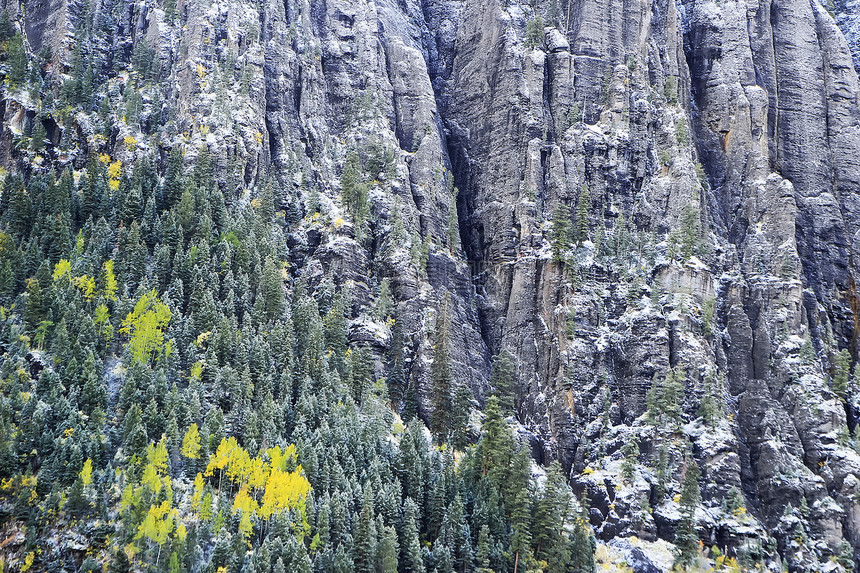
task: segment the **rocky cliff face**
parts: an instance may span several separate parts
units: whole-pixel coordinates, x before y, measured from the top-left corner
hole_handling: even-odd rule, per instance
[[[103,149],[126,163],[182,145],[190,157],[208,147],[225,192],[272,184],[279,208],[295,215],[289,248],[293,277],[353,285],[351,341],[375,348],[381,370],[392,329],[371,312],[387,278],[408,345],[407,371],[423,415],[429,415],[433,327],[444,300],[449,299],[457,383],[469,385],[479,405],[489,389],[490,356],[508,350],[516,364],[516,418],[530,435],[538,461],[561,460],[573,484],[593,501],[592,523],[604,541],[633,536],[646,541],[672,538],[679,519],[677,499],[687,449],[702,468],[703,503],[696,515],[701,539],[768,566],[810,571],[860,548],[860,458],[851,445],[858,411],[852,380],[846,392],[832,385],[845,371],[840,350],[857,357],[858,314],[856,253],[860,248],[860,104],[858,100],[858,24],[853,3],[822,6],[817,0],[553,1],[532,5],[483,0],[180,1],[174,6],[157,3],[36,1],[5,6],[25,29],[32,53],[50,46],[54,78],[73,70],[77,27],[97,28],[106,80],[97,93],[124,93],[129,77],[119,64],[150,48],[164,78],[143,94],[141,124],[112,121],[100,134],[95,113],[50,118],[50,162],[78,167]],[[341,197],[342,171],[353,152],[365,167],[371,210],[364,225],[347,215]],[[648,415],[649,390],[672,370],[682,382],[681,417],[669,425]],[[5,97],[2,158],[7,169],[31,169],[10,143],[21,117],[36,112],[28,98]],[[620,477],[621,446],[635,438],[641,450],[631,477]],[[560,212],[574,225],[573,241],[557,240]],[[719,414],[707,423],[699,415],[701,404],[717,401]],[[145,128],[156,116],[167,124],[157,137]]]

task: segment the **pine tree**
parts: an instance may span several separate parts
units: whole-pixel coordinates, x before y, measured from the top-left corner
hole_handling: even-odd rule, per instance
[[[80,401],[81,410],[88,415],[98,419],[97,410],[103,413],[107,410],[107,392],[101,375],[100,368],[97,368],[95,355],[90,351],[84,364],[82,371],[82,377],[84,381]]]
[[[451,539],[449,544],[452,550],[455,571],[462,572],[471,570],[473,559],[471,537],[469,527],[466,521],[465,507],[458,491],[454,497],[448,508],[446,517],[450,525],[451,531]]]
[[[724,414],[724,408],[723,387],[721,378],[719,378],[713,372],[709,372],[705,380],[705,385],[704,394],[700,406],[699,412],[706,424],[715,425],[721,420]]]
[[[123,445],[132,453],[138,453],[144,450],[148,441],[147,435],[143,423],[142,413],[139,405],[135,402],[131,407],[125,416],[123,422]]]
[[[418,517],[418,508],[414,501],[410,498],[406,498],[403,508],[400,531],[400,571],[422,573],[425,571],[421,548],[417,523]]]
[[[283,279],[279,266],[272,257],[268,257],[265,262],[263,272],[263,282],[261,286],[261,306],[263,318],[267,323],[281,318],[282,317],[286,307],[283,285]]]
[[[668,448],[665,443],[661,443],[658,452],[658,457],[656,469],[656,500],[658,504],[662,502],[665,496],[666,490],[666,483],[669,479],[668,454]]]
[[[437,440],[441,443],[447,439],[452,428],[451,414],[453,410],[452,386],[453,382],[450,363],[449,332],[450,297],[446,294],[444,302],[437,318],[433,359],[430,372],[432,411],[430,422],[430,428]]]
[[[504,413],[508,413],[513,412],[514,406],[514,378],[515,374],[514,359],[513,355],[506,350],[504,350],[493,357],[490,379],[490,385],[493,389],[493,395],[498,398],[499,405]]]
[[[596,542],[588,520],[589,505],[584,492],[583,497],[580,503],[581,512],[576,518],[571,546],[571,550],[570,571],[577,573],[593,573],[595,570],[595,564],[594,555],[596,547]]]
[[[45,311],[42,290],[39,281],[34,278],[31,278],[26,281],[27,286],[26,295],[26,302],[24,316],[25,322],[29,332],[34,332],[45,317]]]
[[[459,384],[456,390],[451,415],[452,437],[452,443],[455,448],[461,449],[465,449],[469,442],[469,416],[471,411],[473,395],[472,390],[465,384]]]
[[[340,291],[334,297],[332,301],[331,307],[323,319],[323,325],[326,347],[336,357],[340,357],[344,356],[348,348],[346,310],[346,302],[344,292]]]
[[[570,215],[569,208],[565,205],[560,203],[556,208],[553,215],[550,239],[553,255],[553,259],[558,262],[563,262],[565,254],[569,248],[572,236],[572,227],[570,221]]]
[[[638,457],[640,453],[638,441],[638,437],[634,436],[627,440],[620,450],[624,460],[621,467],[621,474],[623,479],[628,482],[632,482],[634,475]]]
[[[701,223],[698,210],[693,204],[687,204],[682,211],[680,223],[681,243],[681,253],[683,260],[687,260],[698,251],[700,239],[699,239]]]
[[[683,369],[679,370],[670,371],[665,378],[661,394],[658,400],[658,407],[663,414],[671,421],[676,424],[679,423],[682,415],[681,402],[684,396],[683,379],[684,381]]]
[[[698,551],[698,536],[696,532],[695,512],[701,498],[698,480],[701,473],[695,460],[691,455],[687,455],[681,485],[680,501],[681,513],[681,520],[677,530],[675,542],[677,550],[676,562],[683,566],[688,565]]]
[[[526,32],[526,42],[529,47],[534,48],[538,47],[542,43],[544,36],[544,28],[545,24],[542,16],[537,15],[527,23]]]
[[[390,281],[387,277],[381,280],[379,286],[379,295],[374,308],[375,314],[380,320],[387,321],[391,316],[395,308],[395,303],[392,297]]]
[[[2,13],[0,13],[0,43],[6,42],[14,36],[15,32],[12,23],[6,10],[2,10]]]
[[[362,176],[359,158],[357,153],[351,152],[346,158],[341,178],[341,193],[343,204],[355,223],[357,235],[361,237],[364,224],[369,214],[369,208],[366,184],[360,180]]]
[[[481,475],[486,475],[495,487],[500,490],[508,476],[508,470],[513,449],[513,436],[504,418],[497,397],[491,396],[487,403],[485,410],[485,416],[482,428],[482,436],[478,446],[477,457],[480,464]]]
[[[510,515],[511,525],[513,532],[511,539],[511,549],[514,554],[514,573],[517,573],[520,565],[528,562],[530,557],[530,549],[532,540],[531,531],[531,511],[527,489],[524,484],[519,484],[513,498],[510,501]]]
[[[178,146],[174,146],[169,155],[162,188],[162,209],[168,209],[178,203],[181,198],[185,186],[183,179],[183,157],[181,149]]]
[[[392,331],[391,342],[388,353],[388,360],[389,366],[386,378],[388,387],[389,397],[394,406],[396,411],[400,411],[401,404],[403,407],[403,417],[407,417],[405,406],[408,390],[408,383],[404,367],[404,358],[403,353],[405,344],[401,322],[398,320],[393,324]]]
[[[18,87],[23,83],[27,76],[28,70],[28,59],[21,34],[16,34],[8,41],[7,54],[7,62],[9,67],[8,80],[12,87]]]
[[[578,198],[576,213],[576,223],[575,236],[578,246],[589,239],[589,214],[591,203],[589,189],[587,184],[583,184],[581,191]]]
[[[851,373],[851,353],[846,349],[844,349],[836,354],[833,365],[832,388],[833,392],[844,402],[847,396],[848,384]]]
[[[363,400],[366,390],[372,385],[373,379],[373,358],[370,349],[366,346],[360,346],[350,353],[347,365],[348,375],[348,381],[354,397],[359,402]]]
[[[570,556],[570,549],[567,536],[561,533],[565,528],[571,497],[563,476],[559,462],[554,462],[549,468],[544,488],[536,503],[533,528],[535,555],[537,559],[546,561],[551,571],[563,571],[569,562]]]
[[[354,552],[355,571],[358,573],[375,573],[376,553],[376,530],[373,511],[373,502],[369,489],[366,489],[361,511],[355,527],[354,542],[355,554]]]
[[[34,120],[34,126],[30,144],[30,148],[35,151],[41,151],[45,146],[45,141],[47,137],[47,133],[43,122],[38,115]]]
[[[490,567],[491,552],[489,526],[485,524],[483,524],[480,529],[478,538],[477,551],[477,558],[478,566],[475,570],[475,573],[493,573],[493,571]]]
[[[397,535],[394,527],[388,526],[384,526],[382,530],[377,548],[377,558],[376,569],[377,573],[397,573],[398,559],[397,561],[398,554]]]
[[[682,415],[681,401],[684,396],[682,368],[679,373],[670,369],[661,383],[659,376],[655,373],[651,386],[646,396],[647,416],[649,423],[661,425],[667,421],[676,424],[680,423]]]

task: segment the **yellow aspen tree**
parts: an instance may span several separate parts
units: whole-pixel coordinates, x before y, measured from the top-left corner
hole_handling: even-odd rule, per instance
[[[171,319],[171,311],[158,297],[156,291],[153,289],[142,296],[133,309],[122,322],[121,332],[130,336],[129,346],[133,360],[139,363],[146,363],[152,355],[160,353],[165,345],[164,340],[164,331]]]
[[[189,427],[184,436],[182,442],[181,451],[181,455],[189,459],[199,459],[200,457],[201,444],[199,431],[196,423],[192,423]]]
[[[105,298],[111,301],[116,301],[118,288],[117,280],[114,271],[114,261],[110,259],[103,264],[103,280],[104,294]]]
[[[89,457],[84,463],[82,469],[79,474],[83,486],[89,486],[92,482],[92,461]]]

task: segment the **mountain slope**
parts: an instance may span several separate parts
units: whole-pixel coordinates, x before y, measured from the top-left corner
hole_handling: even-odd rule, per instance
[[[305,384],[347,384],[360,408],[369,381],[387,379],[372,416],[419,414],[437,437],[462,449],[479,439],[479,413],[491,393],[512,406],[516,432],[539,464],[558,461],[573,491],[590,499],[589,521],[598,539],[633,563],[643,542],[653,566],[663,567],[659,540],[674,541],[689,558],[691,534],[744,564],[813,571],[834,560],[848,569],[860,544],[860,462],[853,435],[860,403],[853,374],[858,326],[854,252],[860,217],[860,109],[852,8],[797,0],[749,2],[547,2],[530,5],[493,1],[230,2],[34,2],[9,7],[0,160],[8,173],[1,198],[9,336],[28,335],[28,347],[7,343],[8,372],[25,359],[34,385],[52,371],[70,389],[56,337],[62,319],[85,308],[95,318],[67,333],[81,342],[76,369],[91,348],[105,388],[105,427],[121,434],[107,439],[105,462],[128,443],[121,429],[133,404],[171,418],[166,397],[134,396],[130,329],[122,322],[151,287],[172,312],[163,337],[173,343],[174,359],[146,365],[157,385],[183,396],[195,387],[193,365],[204,365],[196,412],[175,421],[171,472],[178,469],[181,434],[219,407],[226,427],[253,456],[275,437],[248,436],[245,415],[266,401],[259,375],[272,387],[270,408],[286,408],[277,439],[296,443],[303,465],[301,435],[317,427],[296,413]],[[104,292],[104,262],[115,259],[119,284],[116,302]],[[437,526],[418,503],[421,539],[437,540]],[[281,358],[272,349],[292,328],[297,338]],[[241,334],[250,328],[265,341],[261,357]],[[69,262],[68,285],[53,277],[61,260]],[[25,411],[28,400],[9,392],[10,408]],[[34,307],[34,278],[50,302]],[[162,429],[157,422],[145,435],[155,448]],[[309,475],[314,491],[333,467]],[[105,323],[118,335],[94,342]],[[108,323],[95,319],[99,303],[111,314]],[[475,552],[481,526],[469,523]],[[323,320],[321,330],[296,316]],[[310,294],[318,308],[301,310]],[[702,499],[689,498],[697,480]]]

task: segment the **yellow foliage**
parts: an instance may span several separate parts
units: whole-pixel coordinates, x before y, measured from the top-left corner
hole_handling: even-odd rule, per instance
[[[72,436],[74,432],[74,428],[69,428],[64,431],[64,437],[67,438],[71,437]]]
[[[160,477],[152,464],[147,464],[144,468],[140,483],[146,486],[156,495],[160,492],[162,484]]]
[[[136,147],[137,143],[137,139],[130,135],[126,135],[124,138],[124,143],[128,151],[131,151]]]
[[[211,455],[205,471],[206,477],[213,475],[214,470],[223,470],[229,463],[235,449],[239,448],[238,444],[234,436],[229,438],[223,438],[215,453]]]
[[[165,438],[164,437],[156,444],[148,444],[146,452],[147,461],[154,466],[157,472],[163,475],[167,470],[168,455],[166,447]]]
[[[35,557],[35,553],[31,551],[25,557],[24,562],[19,570],[23,573],[29,570],[32,566]]]
[[[113,328],[110,322],[110,316],[109,311],[106,305],[101,304],[97,306],[95,312],[94,323],[98,328],[100,333],[106,340],[110,341],[113,336]]]
[[[122,174],[122,164],[120,160],[117,160],[109,165],[108,169],[109,187],[113,192],[119,189],[119,179]]]
[[[8,252],[15,247],[15,243],[11,236],[7,233],[0,231],[0,253]]]
[[[0,480],[0,493],[5,497],[19,497],[29,489],[28,502],[32,505],[34,501],[38,498],[35,488],[37,484],[37,477],[30,475],[19,474],[12,477]]]
[[[260,199],[258,198],[253,198],[250,203],[253,208],[259,208],[261,205],[262,204]]]
[[[121,512],[124,512],[132,508],[137,502],[135,494],[134,489],[130,483],[124,489],[120,501],[119,507]]]
[[[127,557],[129,561],[133,561],[138,551],[136,546],[132,543],[129,543],[122,548]]]
[[[82,293],[85,299],[89,302],[95,296],[96,288],[95,279],[87,275],[83,275],[72,279],[75,285]]]
[[[598,544],[595,553],[595,563],[599,569],[619,573],[633,573],[633,569],[626,565],[626,563],[620,560],[617,555],[609,549],[603,544]]]
[[[118,300],[116,295],[118,288],[117,280],[114,271],[114,261],[110,259],[104,263],[103,268],[104,290],[104,296],[109,300],[114,301]]]
[[[181,454],[185,457],[191,459],[199,459],[201,446],[199,433],[197,424],[193,422],[184,435],[181,448]]]
[[[715,558],[715,571],[727,571],[731,573],[740,573],[742,569],[735,558],[720,554]]]
[[[172,499],[171,482],[167,472],[167,468],[168,454],[166,448],[165,437],[156,444],[148,444],[146,452],[146,458],[147,462],[144,467],[140,482],[142,486],[147,487],[157,496],[163,487],[167,486],[167,497]]]
[[[205,522],[209,521],[212,517],[212,497],[211,493],[207,492],[203,498],[200,508],[199,516],[201,521]]]
[[[250,535],[253,529],[252,519],[257,513],[259,509],[259,505],[255,499],[248,494],[248,487],[243,484],[236,495],[234,501],[232,509],[234,514],[239,513],[240,515],[239,531],[247,539]]]
[[[206,76],[206,70],[202,64],[198,64],[196,70],[198,76],[201,80],[205,78]]]
[[[294,472],[284,472],[277,468],[272,471],[266,483],[266,488],[262,500],[262,506],[260,512],[262,518],[267,519],[273,514],[281,510],[286,510],[298,507],[303,504],[311,489],[310,483],[301,473],[301,465]]]
[[[162,546],[166,541],[170,533],[174,530],[176,517],[178,516],[177,510],[170,508],[170,502],[166,500],[159,505],[151,505],[143,521],[139,526],[135,539],[139,539],[145,537]]]
[[[200,347],[208,341],[211,336],[211,331],[207,331],[202,333],[196,338],[195,343],[196,347]]]
[[[134,308],[123,321],[120,331],[131,336],[129,344],[133,360],[140,363],[146,363],[152,354],[161,351],[164,344],[163,332],[171,318],[172,314],[169,308],[158,298],[155,288],[143,295]]]
[[[98,156],[98,159],[101,163],[106,164],[110,163],[111,159],[110,155],[103,153]]]
[[[89,457],[84,463],[83,467],[79,475],[81,481],[84,486],[89,486],[92,482],[92,462]]]
[[[190,377],[194,380],[200,380],[202,376],[203,368],[203,362],[197,360],[191,367]]]
[[[71,262],[65,259],[61,259],[55,266],[53,273],[53,280],[56,281],[65,276],[70,274],[71,268]]]
[[[266,453],[270,461],[270,466],[273,468],[277,468],[282,471],[286,471],[288,467],[287,464],[291,462],[294,465],[297,461],[297,454],[295,444],[290,444],[285,451],[281,450],[280,446],[276,446],[267,450]]]
[[[223,471],[228,479],[240,487],[233,504],[233,513],[240,513],[240,530],[247,539],[253,528],[253,518],[269,519],[272,515],[284,510],[298,509],[304,517],[305,502],[311,490],[310,484],[303,474],[301,466],[297,464],[297,448],[292,444],[283,450],[278,446],[268,449],[263,457],[251,457],[247,451],[240,446],[234,437],[222,439],[215,452],[211,455],[205,472],[205,476],[212,476],[215,470]],[[192,506],[198,505],[203,486],[203,478],[199,474],[195,481],[195,489]],[[207,493],[200,512],[202,520],[205,512],[210,515],[212,510],[207,507]],[[258,503],[260,491],[263,496]]]

